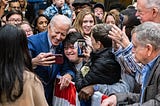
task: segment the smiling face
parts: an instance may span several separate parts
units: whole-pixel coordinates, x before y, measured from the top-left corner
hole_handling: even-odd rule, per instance
[[[95,22],[94,24],[94,19],[91,14],[87,14],[89,15],[85,15],[83,20],[82,27],[84,34],[85,35],[89,35],[91,32],[91,28],[94,26]]]
[[[77,48],[75,48],[73,44],[68,44],[64,46],[64,51],[65,55],[69,60],[71,62],[76,64],[80,63],[82,59],[78,57],[78,53]]]
[[[55,46],[58,46],[66,37],[67,31],[68,33],[69,26],[67,25],[60,24],[54,23],[54,25],[50,24],[48,26],[48,32],[51,43]]]

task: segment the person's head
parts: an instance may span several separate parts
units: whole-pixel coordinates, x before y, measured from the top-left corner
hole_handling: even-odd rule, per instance
[[[75,0],[65,0],[66,4],[70,7],[71,10],[74,10],[74,7],[72,5],[74,1]]]
[[[56,6],[56,7],[60,8],[63,7],[63,6],[65,2],[65,0],[52,0],[53,2]]]
[[[65,55],[69,60],[71,62],[75,64],[77,64],[81,62],[82,62],[82,58],[79,58],[78,56],[78,52],[76,47],[74,46],[78,39],[84,39],[82,35],[80,33],[76,32],[72,32],[68,34],[66,38],[63,42],[64,46],[64,51]]]
[[[1,103],[5,100],[7,100],[7,102],[12,102],[19,98],[22,95],[23,91],[23,72],[26,70],[32,70],[32,68],[31,57],[30,57],[28,48],[27,43],[27,39],[24,31],[21,29],[13,25],[8,24],[3,26],[0,29],[0,51],[1,49],[0,58],[0,72],[2,77],[0,77],[0,84],[1,88],[0,93],[1,94],[0,98]],[[5,95],[6,99],[2,98],[2,94]],[[16,86],[16,90],[15,88],[15,84],[17,84]]]
[[[15,10],[21,11],[21,7],[19,1],[17,0],[13,0],[9,1],[9,6],[8,11],[12,11]]]
[[[33,30],[29,22],[25,20],[26,21],[21,21],[23,22],[19,25],[25,32],[27,37],[31,36],[32,34],[33,36]]]
[[[109,31],[111,31],[112,25],[106,24],[96,24],[92,29],[91,38],[93,49],[94,51],[98,50],[102,48],[111,48],[112,46],[112,39],[108,37]]]
[[[79,12],[85,8],[87,8],[91,9],[91,7],[90,0],[74,0],[74,3],[73,1],[72,5],[75,9],[75,12],[76,16],[77,16]]]
[[[104,22],[107,24],[114,25],[118,25],[118,23],[116,23],[116,19],[115,15],[109,12],[108,12],[105,17]]]
[[[94,15],[91,11],[87,9],[83,9],[78,15],[75,21],[74,20],[74,24],[73,24],[77,31],[79,32],[84,36],[89,35],[90,37],[91,29],[96,23],[96,19]]]
[[[21,9],[22,9],[27,7],[27,0],[19,0],[20,5]]]
[[[160,23],[160,0],[137,0],[137,10],[136,15],[138,18],[139,20],[140,18],[141,23],[148,21],[152,21],[155,22]]]
[[[160,25],[158,23],[150,22],[145,22],[136,27],[132,30],[132,39],[133,47],[132,52],[135,56],[136,61],[139,63],[141,63],[145,65],[146,64],[152,60],[156,57],[159,56],[160,52]]]
[[[57,46],[65,39],[68,31],[71,26],[72,22],[71,21],[67,16],[58,14],[59,15],[55,15],[51,20],[48,26],[48,33],[50,41],[52,44],[52,45]]]
[[[39,32],[37,33],[42,32],[46,30],[50,20],[46,15],[42,14],[41,14],[39,15],[38,15],[35,19],[33,24],[35,28],[34,27],[35,31],[35,32]]]
[[[104,5],[101,3],[96,3],[93,8],[93,9],[95,16],[97,16],[101,21],[103,19],[104,13],[105,12]]]
[[[119,25],[120,21],[120,13],[117,9],[113,9],[108,12],[115,16],[116,25]]]
[[[6,16],[6,20],[8,24],[12,24],[16,25],[21,24],[23,20],[23,16],[22,12],[18,11],[12,11],[8,12],[8,14]]]

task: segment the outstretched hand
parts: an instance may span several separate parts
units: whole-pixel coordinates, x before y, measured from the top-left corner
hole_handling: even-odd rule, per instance
[[[101,106],[116,106],[117,102],[116,96],[114,95],[112,95],[110,96],[102,101],[102,102]]]
[[[110,32],[109,30],[109,35],[108,36],[115,42],[119,44],[124,48],[126,48],[130,43],[129,39],[125,32],[125,25],[122,30],[115,25],[114,24],[112,28]]]

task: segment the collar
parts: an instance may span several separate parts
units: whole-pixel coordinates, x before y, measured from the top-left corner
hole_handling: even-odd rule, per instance
[[[50,40],[49,35],[48,33],[47,36],[49,44],[49,45],[50,50],[53,46]]]

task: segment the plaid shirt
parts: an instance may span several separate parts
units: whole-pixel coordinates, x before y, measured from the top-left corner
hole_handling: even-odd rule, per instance
[[[142,84],[142,71],[141,71],[143,67],[144,66],[140,63],[137,63],[135,60],[134,56],[131,51],[133,46],[133,44],[131,43],[128,45],[129,46],[124,49],[121,48],[115,52],[114,53],[122,68],[122,70],[126,70],[126,67],[130,69],[128,70],[130,70],[132,75],[136,77],[135,78],[137,82],[137,83]],[[124,61],[123,61],[125,63],[122,63],[122,61],[119,61],[121,60],[121,56],[122,57]],[[125,67],[124,65],[125,64]]]
[[[59,14],[63,13],[61,14],[65,15],[70,18],[72,17],[72,12],[68,5],[66,4],[65,3],[61,9],[61,13],[59,12],[57,7],[53,4],[47,8],[46,9],[43,13],[45,15],[46,15],[51,19],[54,15]]]

